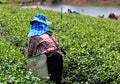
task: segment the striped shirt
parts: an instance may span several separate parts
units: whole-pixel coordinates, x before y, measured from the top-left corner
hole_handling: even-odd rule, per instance
[[[41,53],[45,52],[48,53],[58,48],[59,47],[58,42],[54,35],[52,34],[54,33],[50,33],[50,35],[45,33],[46,34],[38,35],[34,36],[29,38],[28,45],[27,54],[28,56],[32,56],[36,54],[37,53]],[[62,54],[61,50],[56,51],[61,54]]]

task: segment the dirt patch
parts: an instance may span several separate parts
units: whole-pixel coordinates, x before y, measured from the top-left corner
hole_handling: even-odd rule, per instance
[[[67,0],[66,2],[62,2],[62,4],[75,5],[120,5],[120,0],[102,0],[96,1],[92,0],[94,1],[90,0]],[[27,5],[36,5],[39,3],[37,2],[22,2],[22,5],[26,6]],[[8,2],[10,3],[5,3],[9,5],[17,6],[21,4],[21,2]],[[52,3],[48,1],[47,1],[42,4],[44,5],[49,5]]]
[[[120,0],[101,0],[97,1],[87,0],[69,0],[69,1],[62,3],[64,4],[77,5],[96,5],[94,4],[101,5],[115,5],[120,4]]]
[[[35,6],[40,5],[40,2],[6,2],[8,3],[3,3],[5,4],[15,6],[20,6],[18,5],[27,6],[37,5]],[[50,5],[52,3],[48,2],[44,2],[43,5]]]

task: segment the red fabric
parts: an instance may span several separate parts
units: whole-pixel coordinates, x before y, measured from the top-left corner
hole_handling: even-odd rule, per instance
[[[117,16],[113,13],[112,12],[109,16],[109,18],[113,19],[117,19]]]

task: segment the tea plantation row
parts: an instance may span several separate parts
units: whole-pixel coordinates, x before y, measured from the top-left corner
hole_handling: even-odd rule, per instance
[[[30,26],[29,22],[32,20],[34,15],[38,13],[41,13],[46,15],[48,20],[52,22],[52,25],[48,27],[53,30],[61,46],[65,49],[66,53],[64,57],[64,66],[63,77],[62,82],[66,81],[67,84],[120,84],[120,21],[103,18],[94,17],[86,16],[79,14],[62,14],[62,18],[61,19],[61,14],[62,13],[53,11],[40,9],[24,8],[15,7],[4,5],[0,5],[0,62],[1,60],[0,67],[0,83],[7,84],[43,84],[49,82],[46,80],[44,80],[38,77],[34,77],[30,72],[26,70],[24,65],[24,61],[26,58],[27,39],[28,39],[27,35],[29,31],[30,27]]]

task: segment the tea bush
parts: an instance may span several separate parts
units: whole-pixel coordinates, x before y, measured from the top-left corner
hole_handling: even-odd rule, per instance
[[[0,82],[3,83],[9,83],[9,79],[11,84],[12,83],[21,83],[30,84],[28,83],[35,84],[33,83],[38,84],[46,82],[48,80],[43,80],[38,77],[35,77],[26,70],[24,66],[24,61],[26,57],[27,39],[27,35],[29,31],[30,27],[30,26],[29,22],[33,19],[34,14],[40,13],[45,14],[48,20],[52,22],[52,23],[53,24],[48,27],[53,30],[61,46],[66,50],[66,54],[64,57],[64,66],[63,77],[62,81],[64,82],[64,81],[68,84],[119,84],[120,82],[120,26],[119,21],[106,18],[104,18],[92,17],[79,14],[62,14],[63,17],[61,19],[61,14],[62,13],[48,10],[37,9],[27,8],[22,8],[3,5],[0,5],[0,44],[1,44],[0,48],[2,51],[0,52],[1,56],[0,58],[1,62],[0,67],[0,79],[1,77]]]
[[[46,81],[41,79],[33,76],[28,70],[27,72],[24,66],[24,60],[25,58],[24,55],[19,51],[20,50],[16,48],[8,42],[3,38],[1,38],[0,41],[0,51],[1,49],[0,53],[1,57],[0,55],[0,63],[1,61],[0,66],[0,83],[3,84],[22,84],[26,83],[27,84],[39,83],[43,84],[44,83],[48,81]]]

